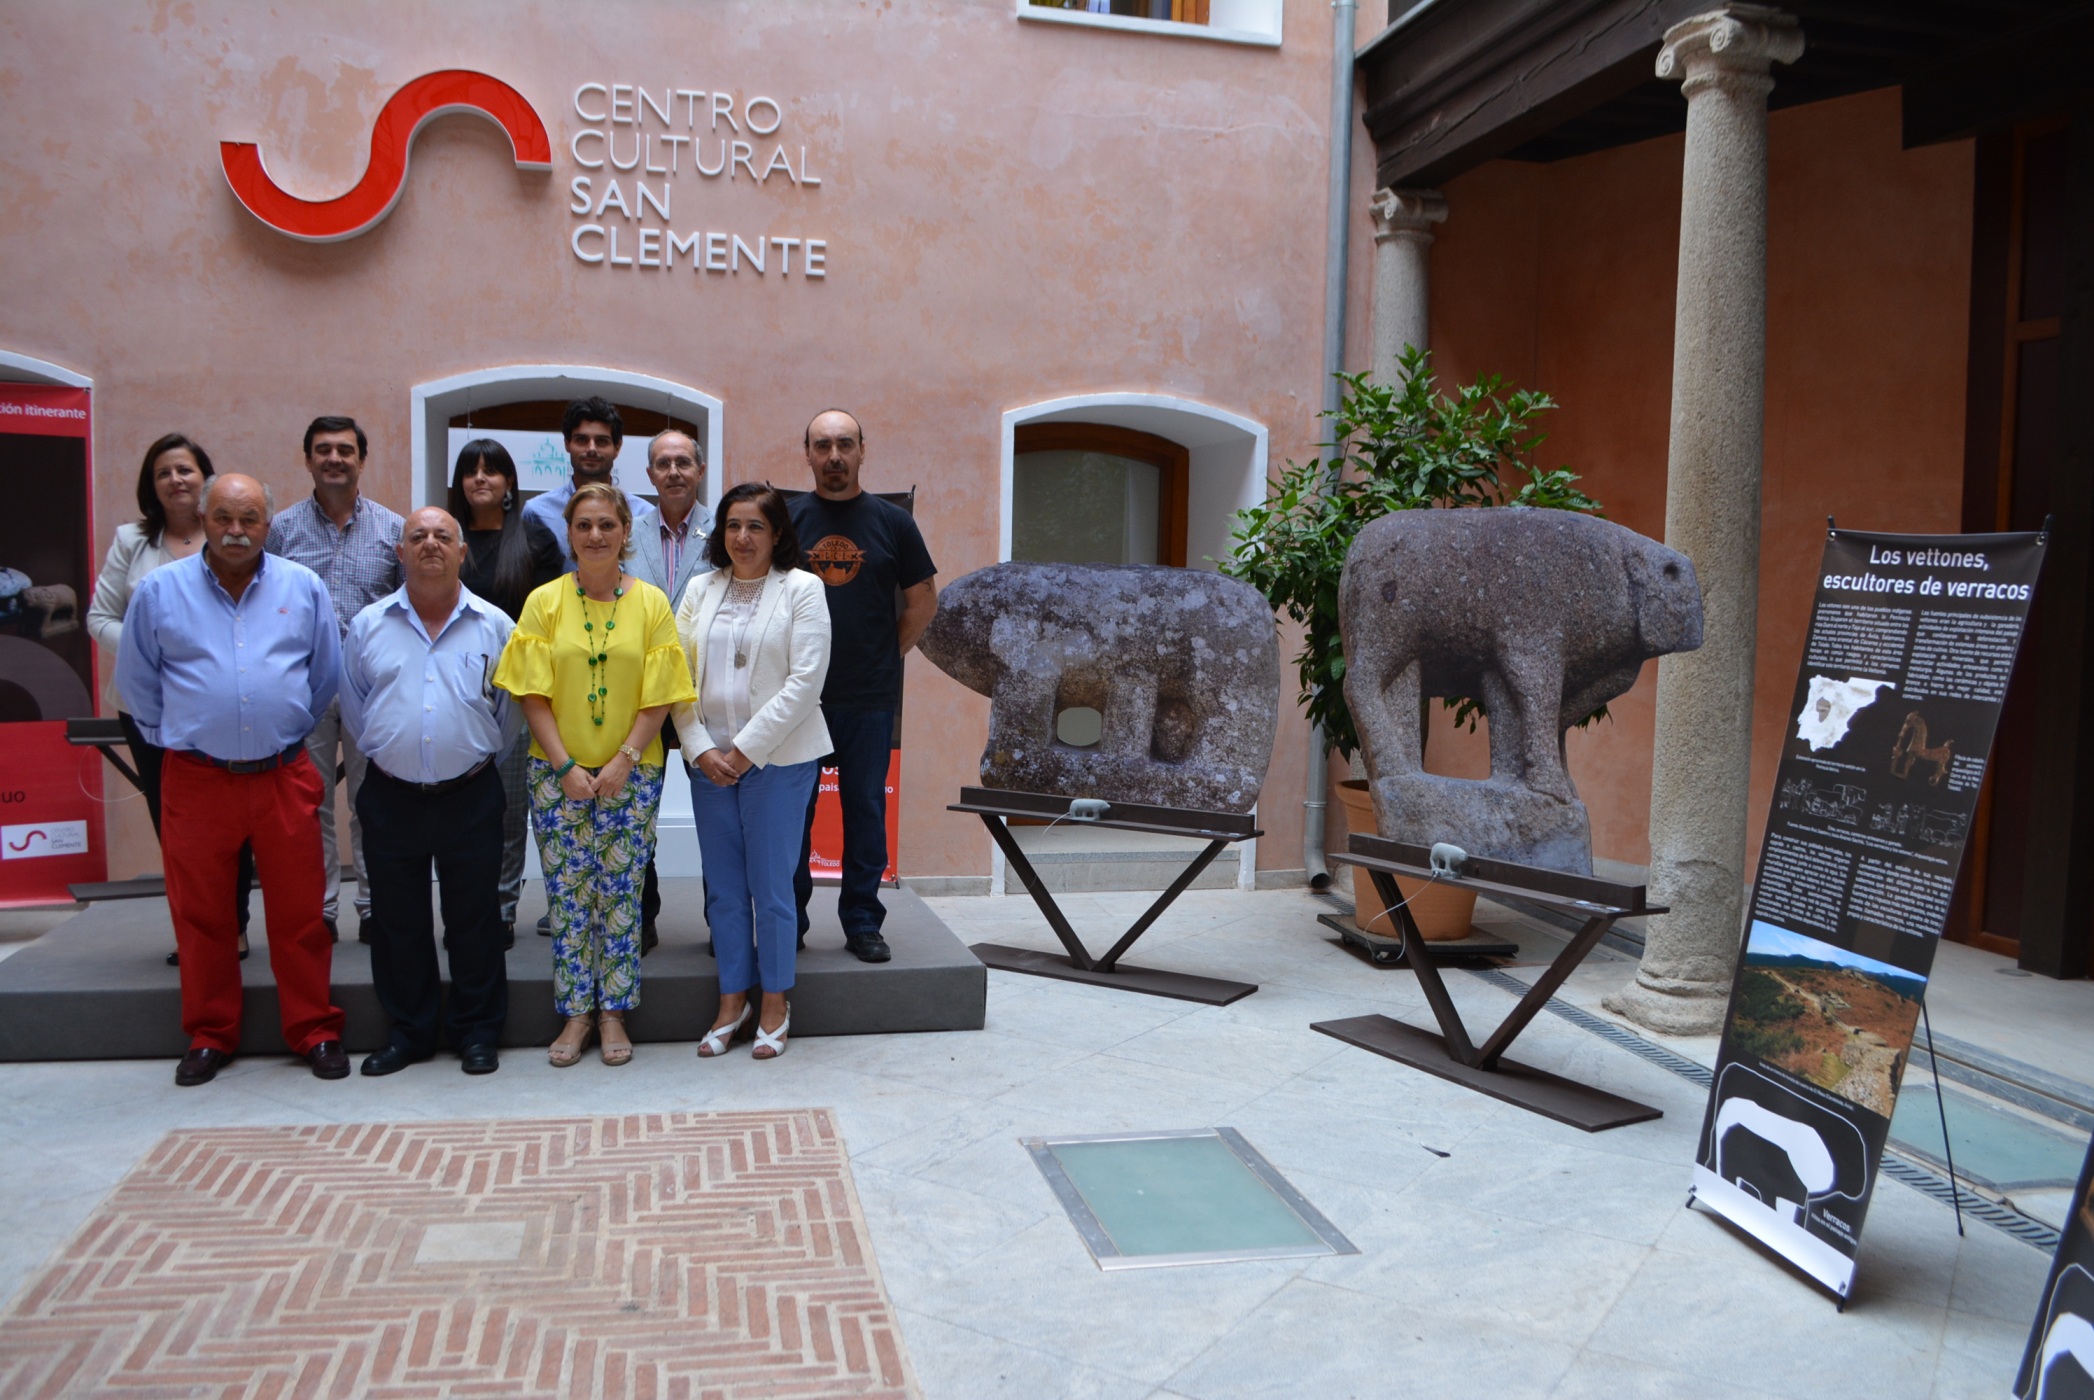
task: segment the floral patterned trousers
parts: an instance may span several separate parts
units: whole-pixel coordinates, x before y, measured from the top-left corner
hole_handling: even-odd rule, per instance
[[[555,1007],[562,1016],[583,1016],[598,1010],[627,1011],[639,1006],[641,899],[645,871],[654,854],[657,815],[664,774],[662,766],[636,767],[616,798],[575,801],[565,796],[553,765],[533,755],[528,766],[530,804],[551,918]]]

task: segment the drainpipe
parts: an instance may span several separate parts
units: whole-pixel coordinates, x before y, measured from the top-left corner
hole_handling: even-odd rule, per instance
[[[1335,377],[1344,367],[1350,200],[1350,173],[1355,51],[1355,0],[1333,0],[1331,132],[1327,234],[1322,410],[1327,413],[1337,410],[1341,390]],[[1325,852],[1325,817],[1328,773],[1325,732],[1320,724],[1310,730],[1304,811],[1303,862],[1309,888],[1322,891],[1332,883]],[[1342,470],[1342,459],[1332,464],[1333,475]]]

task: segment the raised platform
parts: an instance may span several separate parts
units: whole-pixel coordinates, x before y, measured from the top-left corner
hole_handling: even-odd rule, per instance
[[[165,899],[134,899],[92,906],[0,963],[0,1061],[179,1057],[187,1046],[180,1024],[178,969],[164,964],[174,939]],[[978,1029],[985,1023],[985,967],[914,893],[883,889],[892,962],[869,966],[844,952],[833,887],[816,886],[808,946],[800,953],[792,999],[794,1037]],[[716,964],[707,954],[699,879],[663,879],[660,944],[643,962],[643,1004],[627,1021],[637,1041],[695,1041],[709,1027],[717,1006]],[[516,948],[509,954],[510,1010],[504,1046],[549,1044],[561,1025],[552,1005],[550,941],[532,931],[544,907],[541,885],[528,882],[518,916]],[[345,940],[335,946],[334,995],[346,1014],[345,1042],[353,1053],[377,1049],[386,1039],[387,1023],[371,986],[368,949],[354,940],[345,919]],[[264,920],[257,900],[253,956],[244,965],[243,1053],[284,1053],[274,985],[261,938]]]

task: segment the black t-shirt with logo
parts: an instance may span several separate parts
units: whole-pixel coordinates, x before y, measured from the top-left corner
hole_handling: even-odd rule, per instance
[[[899,708],[902,673],[898,642],[896,590],[910,588],[933,577],[937,571],[913,519],[901,508],[866,491],[846,501],[830,501],[810,492],[793,497],[788,506],[805,558],[804,567],[824,580],[832,630],[831,660],[822,698],[824,707],[847,710],[893,710]]]

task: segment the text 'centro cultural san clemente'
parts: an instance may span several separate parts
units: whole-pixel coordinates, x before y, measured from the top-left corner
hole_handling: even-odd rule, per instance
[[[571,159],[588,173],[572,176],[570,213],[580,220],[571,231],[570,246],[575,258],[596,266],[667,269],[683,266],[694,272],[810,279],[826,277],[827,239],[687,227],[681,231],[672,223],[672,197],[679,179],[715,180],[802,190],[819,189],[822,180],[809,169],[806,145],[779,138],[786,114],[774,98],[664,86],[657,91],[636,85],[585,83],[576,89],[572,106],[583,123],[568,143]]]

